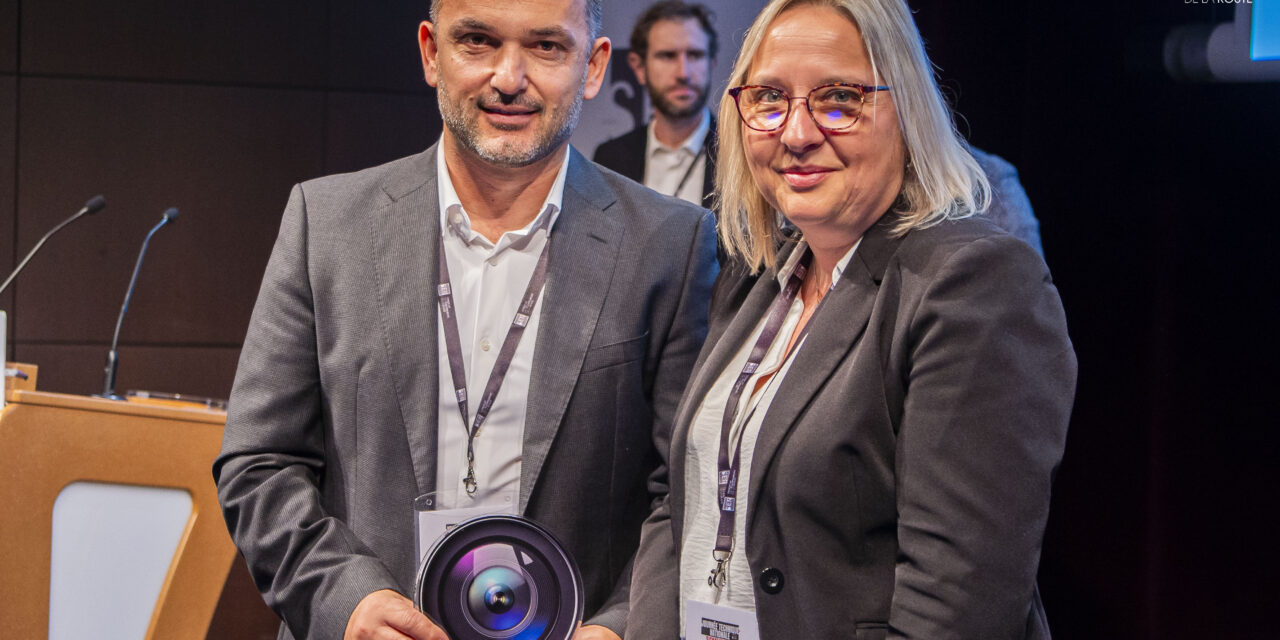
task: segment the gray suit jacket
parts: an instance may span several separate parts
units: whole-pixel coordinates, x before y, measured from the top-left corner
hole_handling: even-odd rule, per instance
[[[415,568],[412,507],[415,496],[434,490],[437,411],[438,387],[436,298],[439,223],[435,147],[426,152],[358,173],[326,177],[294,187],[246,337],[232,394],[222,453],[213,466],[228,527],[265,599],[297,638],[340,638],[355,604],[374,589],[393,589],[410,595]],[[713,220],[707,211],[657,194],[592,164],[572,149],[561,213],[551,235],[549,278],[536,345],[523,449],[520,510],[546,525],[569,547],[583,571],[588,622],[623,629],[630,568],[642,521],[652,506],[644,482],[668,449],[670,420],[705,334],[707,300],[716,269]]]
[[[974,218],[891,236],[888,215],[868,231],[839,282],[812,321],[811,330],[765,416],[754,452],[749,481],[745,554],[750,565],[762,638],[901,638],[990,640],[1049,636],[1034,584],[1048,510],[1051,480],[1062,453],[1075,383],[1076,363],[1059,297],[1042,260],[1025,244]],[[676,636],[680,542],[683,538],[686,432],[701,400],[780,289],[772,271],[757,276],[727,265],[713,291],[710,332],[676,417],[669,475],[655,474],[655,491],[669,485],[669,495],[645,524],[633,578],[628,638],[668,640]]]

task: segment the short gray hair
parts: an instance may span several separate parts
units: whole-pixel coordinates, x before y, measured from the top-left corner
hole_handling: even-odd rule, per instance
[[[581,0],[586,3],[587,19],[587,23],[589,34],[589,41],[587,46],[589,52],[591,44],[599,36],[602,30],[602,22],[603,0]],[[431,0],[429,11],[429,17],[432,23],[435,23],[439,8],[443,0]]]
[[[728,83],[728,88],[743,84],[769,29],[781,13],[795,6],[814,5],[835,8],[857,26],[871,61],[876,83],[890,85],[907,159],[901,189],[890,213],[899,217],[894,232],[901,234],[986,210],[991,196],[991,185],[956,129],[952,113],[941,94],[918,31],[904,0],[772,0],[762,11],[748,31]],[[721,101],[716,189],[722,242],[729,254],[741,257],[753,268],[774,267],[776,242],[782,239],[774,210],[754,182],[744,150],[743,136],[736,104],[726,91]]]

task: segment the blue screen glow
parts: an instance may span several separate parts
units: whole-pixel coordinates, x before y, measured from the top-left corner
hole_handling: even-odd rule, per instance
[[[1252,14],[1251,55],[1252,60],[1280,60],[1280,0],[1253,0]]]

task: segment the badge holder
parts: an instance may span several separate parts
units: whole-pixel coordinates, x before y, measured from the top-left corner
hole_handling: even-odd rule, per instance
[[[427,493],[414,500],[415,530],[415,555],[419,571],[426,554],[440,538],[459,524],[470,519],[487,515],[516,515],[517,505],[516,491],[480,491],[475,494],[468,494],[463,491],[443,491]]]
[[[685,608],[685,626],[682,636],[683,640],[759,640],[760,636],[754,612],[699,601],[687,598],[684,602]]]

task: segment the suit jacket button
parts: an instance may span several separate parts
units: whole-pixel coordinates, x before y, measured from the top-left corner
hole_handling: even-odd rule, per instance
[[[763,591],[769,594],[777,594],[782,590],[785,583],[785,578],[781,570],[774,568],[765,568],[760,575],[760,584]]]

